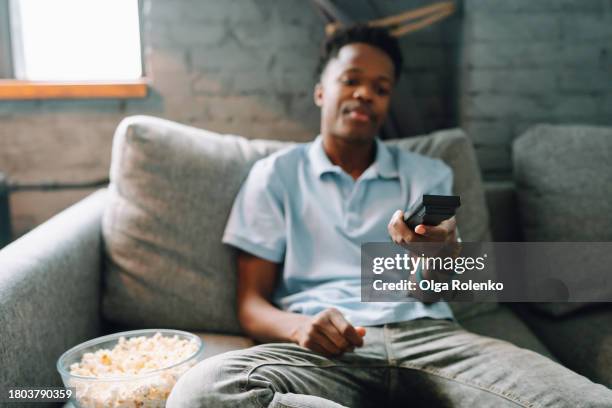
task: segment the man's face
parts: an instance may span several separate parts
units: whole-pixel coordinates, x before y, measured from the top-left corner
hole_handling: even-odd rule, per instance
[[[322,75],[320,82],[315,88],[315,102],[321,109],[321,133],[331,135],[355,142],[369,142],[376,136],[386,117],[388,111],[391,93],[394,85],[394,68],[392,60],[384,51],[364,43],[352,43],[344,46],[340,49],[337,57],[329,61]]]

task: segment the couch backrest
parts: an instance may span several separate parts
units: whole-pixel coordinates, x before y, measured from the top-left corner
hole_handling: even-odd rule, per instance
[[[111,170],[110,203],[103,217],[103,231],[107,262],[104,279],[103,314],[111,322],[137,327],[170,327],[231,333],[240,332],[235,310],[235,251],[221,243],[220,239],[234,199],[253,162],[291,143],[274,141],[251,140],[238,136],[219,134],[152,117],[136,116],[123,120],[115,132]],[[457,216],[461,234],[465,241],[489,240],[488,217],[478,168],[471,143],[460,129],[436,132],[431,135],[390,142],[399,144],[403,148],[442,159],[454,169],[456,193],[462,196],[462,206]]]

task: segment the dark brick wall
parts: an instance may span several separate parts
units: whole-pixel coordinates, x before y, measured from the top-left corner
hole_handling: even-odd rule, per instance
[[[463,46],[461,51],[460,96],[460,124],[473,138],[485,179],[509,179],[511,172],[511,141],[535,123],[578,123],[612,125],[612,0],[465,0],[463,20]]]

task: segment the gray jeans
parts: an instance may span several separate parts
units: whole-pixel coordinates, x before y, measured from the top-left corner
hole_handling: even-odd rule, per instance
[[[327,358],[293,344],[286,343],[266,344],[213,357],[196,365],[178,381],[168,400],[167,408],[226,407],[293,407],[297,408],[409,406],[462,407],[612,407],[612,390],[589,380],[537,353],[517,347],[507,342],[470,333],[454,322],[443,320],[419,319],[410,321],[368,328],[363,347],[337,358]]]

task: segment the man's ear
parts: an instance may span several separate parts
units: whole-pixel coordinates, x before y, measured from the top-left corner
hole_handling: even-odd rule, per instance
[[[316,106],[321,107],[322,107],[323,103],[323,88],[321,83],[320,82],[315,85],[313,97],[314,97],[314,102]]]

